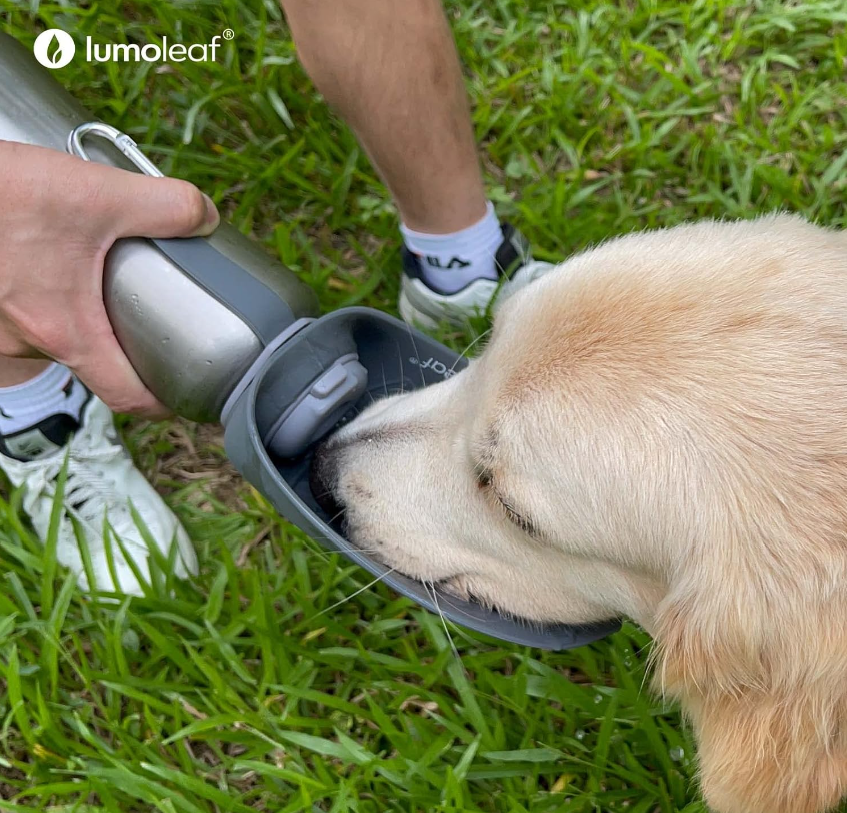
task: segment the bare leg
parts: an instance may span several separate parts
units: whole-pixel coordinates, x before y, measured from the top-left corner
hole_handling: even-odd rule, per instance
[[[0,388],[15,386],[23,383],[35,377],[46,369],[52,362],[42,359],[23,359],[0,356]]]
[[[432,234],[444,234],[461,230],[480,220],[486,212],[486,199],[459,60],[440,0],[281,0],[303,65],[323,95],[352,128],[393,195],[404,223],[411,229]]]

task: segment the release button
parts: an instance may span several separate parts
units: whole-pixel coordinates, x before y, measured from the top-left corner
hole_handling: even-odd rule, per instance
[[[310,391],[311,395],[321,399],[326,398],[347,380],[347,371],[343,365],[337,365],[328,370],[313,386]]]

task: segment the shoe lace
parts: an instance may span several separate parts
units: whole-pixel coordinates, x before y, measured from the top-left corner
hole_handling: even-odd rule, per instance
[[[127,454],[113,432],[105,433],[95,443],[84,427],[70,443],[67,453],[67,474],[65,482],[63,500],[64,506],[82,520],[100,522],[107,508],[110,518],[114,517],[116,511],[128,512],[128,507],[121,503],[115,503],[116,483],[108,471]],[[28,481],[28,495],[33,501],[43,494],[51,496],[55,495],[57,483],[65,464],[66,455],[60,453],[33,472]]]

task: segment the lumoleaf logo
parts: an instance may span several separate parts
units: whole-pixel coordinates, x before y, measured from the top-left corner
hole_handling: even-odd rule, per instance
[[[75,56],[76,45],[72,37],[67,32],[57,29],[48,29],[40,34],[35,41],[33,48],[35,57],[42,66],[51,69],[58,69],[67,66]]]
[[[121,62],[200,62],[217,61],[217,49],[223,46],[222,40],[230,41],[235,38],[235,31],[229,27],[220,34],[213,36],[208,43],[190,43],[172,42],[164,35],[159,43],[96,43],[90,35],[85,38],[84,49],[84,59],[90,63]],[[70,34],[60,29],[49,29],[38,36],[34,44],[34,55],[40,64],[50,69],[62,68],[70,63],[76,53],[76,45]]]

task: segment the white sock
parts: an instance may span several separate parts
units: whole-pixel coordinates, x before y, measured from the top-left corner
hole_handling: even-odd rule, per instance
[[[467,228],[450,234],[428,234],[415,231],[401,224],[401,233],[409,250],[420,258],[420,264],[425,281],[441,292],[453,293],[463,288],[471,282],[480,278],[494,280],[498,279],[495,255],[503,240],[501,226],[492,204],[488,201],[486,213],[481,220]]]
[[[9,435],[29,428],[43,420],[57,414],[67,414],[80,422],[82,410],[90,395],[86,387],[65,367],[57,363],[53,363],[46,369],[35,377],[21,384],[0,389],[0,435]]]

